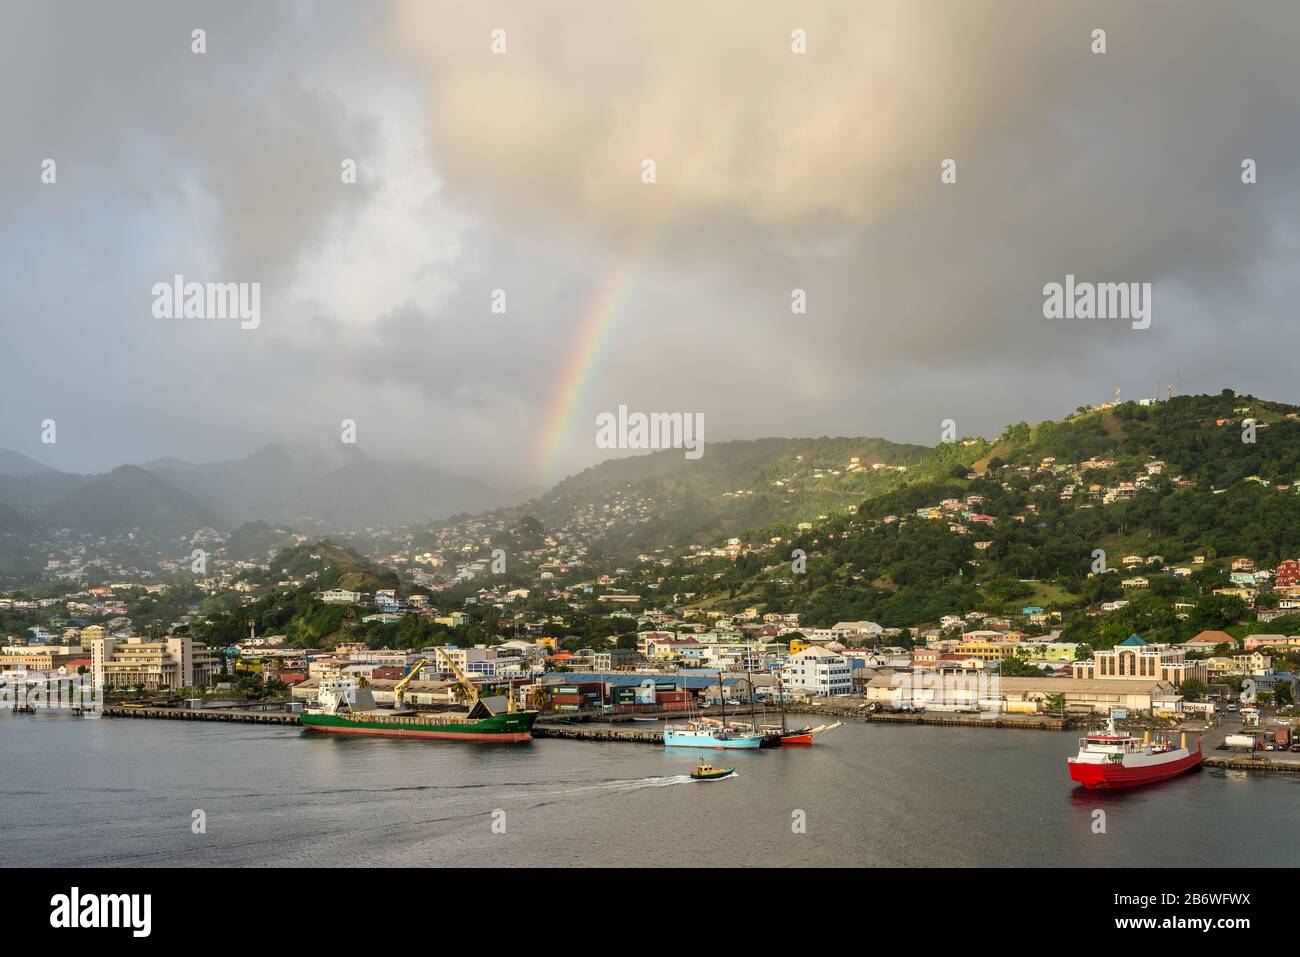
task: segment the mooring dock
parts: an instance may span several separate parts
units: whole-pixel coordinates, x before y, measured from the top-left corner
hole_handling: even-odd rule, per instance
[[[534,738],[553,738],[560,739],[654,744],[661,745],[665,742],[662,730],[648,730],[587,724],[572,724],[564,722],[546,722],[538,721],[533,725],[532,734]]]
[[[298,725],[298,714],[282,711],[248,711],[228,709],[190,709],[157,707],[129,708],[121,706],[105,706],[102,714],[107,717],[140,718],[174,720],[235,722],[284,725]]]

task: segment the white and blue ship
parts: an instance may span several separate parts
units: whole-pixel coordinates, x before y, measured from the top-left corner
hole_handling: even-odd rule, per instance
[[[682,725],[666,725],[664,729],[664,743],[666,747],[685,747],[711,749],[759,749],[765,738],[764,734],[741,731],[727,727],[717,722],[692,721]]]

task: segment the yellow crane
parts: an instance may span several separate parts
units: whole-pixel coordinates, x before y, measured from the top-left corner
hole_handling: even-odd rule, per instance
[[[436,653],[445,660],[448,668],[456,678],[456,682],[464,691],[468,704],[471,708],[480,698],[479,688],[458,668],[450,656],[442,646],[436,646]],[[516,713],[516,706],[512,687],[508,683],[506,692],[508,713],[512,714]]]
[[[406,687],[410,683],[421,668],[432,663],[427,657],[422,657],[414,664],[408,674],[401,679],[394,687],[394,708],[401,708]]]
[[[479,695],[477,687],[457,666],[450,656],[442,646],[436,646],[436,654],[446,661],[447,666],[456,679],[456,683],[465,693],[467,701],[470,707],[479,700]]]

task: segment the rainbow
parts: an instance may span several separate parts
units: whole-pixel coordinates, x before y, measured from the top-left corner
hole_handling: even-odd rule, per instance
[[[575,347],[559,381],[560,386],[550,404],[545,421],[539,468],[539,480],[546,482],[554,481],[559,455],[567,446],[581,400],[585,394],[595,368],[629,292],[633,287],[658,232],[651,228],[642,241],[633,245],[623,256],[610,277],[584,311]]]

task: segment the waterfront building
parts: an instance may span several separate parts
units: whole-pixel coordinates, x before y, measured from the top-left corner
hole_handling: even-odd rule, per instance
[[[1186,679],[1193,678],[1206,681],[1207,669],[1202,662],[1188,660],[1182,647],[1146,643],[1135,634],[1113,648],[1094,651],[1093,660],[1073,662],[1073,677],[1077,679],[1160,680],[1177,687]]]
[[[84,653],[80,646],[68,645],[61,646],[47,645],[9,645],[0,650],[0,670],[18,667],[36,671],[54,671],[61,667],[68,666],[73,662],[83,657]]]
[[[404,671],[422,656],[421,652],[387,649],[381,649],[373,650],[361,647],[347,652],[347,662],[357,664],[368,664],[383,667],[393,667],[400,668]]]
[[[496,649],[483,646],[477,646],[469,648],[462,648],[455,646],[444,646],[443,651],[461,672],[480,671],[485,670],[479,667],[474,667],[475,663],[486,662],[497,658]],[[446,659],[439,655],[433,659],[435,668],[442,670]]]
[[[149,690],[174,690],[207,685],[218,668],[218,658],[203,644],[194,642],[188,635],[157,640],[134,636],[124,639],[102,638],[91,642],[91,670],[99,687],[126,688],[142,686]]]
[[[847,658],[821,647],[811,646],[791,656],[782,670],[782,680],[786,689],[795,692],[802,691],[812,695],[824,697],[848,694],[852,693],[852,668]]]
[[[1158,680],[1060,678],[1047,676],[1040,678],[1003,678],[994,673],[922,672],[899,671],[891,675],[878,675],[867,682],[867,700],[883,707],[900,707],[906,703],[918,708],[932,708],[936,705],[981,712],[1036,713],[1050,709],[1051,699],[1059,695],[1066,711],[1107,713],[1114,708],[1126,709],[1133,713],[1181,710],[1181,698],[1170,683]]]

